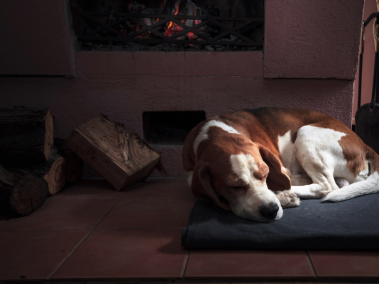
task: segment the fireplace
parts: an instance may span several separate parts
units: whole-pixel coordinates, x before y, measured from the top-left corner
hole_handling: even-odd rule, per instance
[[[310,109],[334,116],[349,126],[351,122],[354,79],[357,67],[361,23],[364,0],[349,1],[349,5],[340,0],[264,0],[264,51],[233,51],[235,46],[229,44],[230,51],[217,51],[218,46],[209,44],[214,50],[208,52],[205,45],[166,43],[161,45],[171,52],[153,51],[160,45],[143,43],[137,35],[132,42],[123,41],[122,36],[106,29],[107,25],[115,29],[123,28],[117,22],[121,17],[114,17],[115,13],[143,15],[139,20],[142,26],[148,18],[141,6],[140,12],[129,9],[130,0],[120,1],[75,0],[59,1],[46,0],[36,1],[13,0],[2,2],[2,33],[6,39],[0,46],[3,55],[0,73],[7,76],[0,79],[0,103],[4,106],[24,105],[30,107],[48,106],[55,117],[56,133],[58,137],[67,138],[73,129],[100,113],[107,114],[111,120],[124,123],[126,129],[138,133],[162,156],[162,162],[171,176],[183,176],[181,157],[182,132],[171,131],[184,127],[184,121],[170,116],[184,111],[183,118],[193,112],[204,111],[202,118],[246,108],[269,106],[294,107]],[[245,7],[240,0],[207,1],[191,0],[202,9],[201,16],[206,16],[206,7],[219,10],[213,17],[232,17],[263,18],[263,1],[259,2],[262,10],[248,9],[249,13],[241,16],[236,8]],[[158,18],[161,1],[134,0],[155,10],[153,19]],[[176,1],[167,0],[159,18],[172,14]],[[109,17],[93,16],[99,23],[83,18],[82,12],[104,13]],[[96,34],[102,39],[86,41],[80,37],[97,31],[102,25],[102,30]],[[184,18],[186,0],[181,5],[177,15]],[[263,22],[254,22],[258,29],[263,30]],[[251,40],[263,42],[263,35]],[[159,32],[164,35],[168,21]],[[80,49],[73,47],[74,43],[80,43]],[[19,25],[20,17],[27,25]],[[95,176],[86,171],[85,177]],[[83,21],[90,27],[78,25]],[[145,51],[131,52],[132,48]],[[71,31],[74,23],[76,35]],[[180,124],[171,126],[171,121]],[[189,40],[188,35],[182,40]],[[226,5],[218,5],[224,1]]]
[[[95,0],[71,0],[70,4],[74,22],[74,28],[82,50],[155,51],[249,51],[262,50],[263,44],[264,0]]]

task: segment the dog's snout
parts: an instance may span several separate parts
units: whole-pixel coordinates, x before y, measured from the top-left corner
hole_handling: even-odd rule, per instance
[[[279,206],[275,203],[271,204],[273,205],[266,206],[260,209],[259,211],[262,216],[268,219],[274,219],[276,216],[279,209]]]

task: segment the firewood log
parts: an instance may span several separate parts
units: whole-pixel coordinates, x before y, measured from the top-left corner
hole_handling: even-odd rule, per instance
[[[0,166],[0,206],[21,216],[26,216],[39,208],[45,201],[48,195],[48,186],[46,182],[43,178],[33,174],[29,174],[23,175],[18,173],[14,173],[6,170]]]
[[[110,183],[114,186],[116,190],[121,190],[139,181],[145,180],[156,166],[160,159],[160,155],[151,149],[137,134],[125,131],[124,127],[120,124],[111,122],[104,116],[100,116],[92,119],[76,128],[67,140],[66,145],[87,163]]]
[[[48,161],[36,164],[31,166],[27,168],[23,168],[11,169],[14,173],[22,174],[20,175],[32,174],[37,175],[45,179],[48,185],[49,195],[53,195],[59,192],[65,186],[66,182],[66,175],[67,169],[66,160],[62,156],[58,154],[56,149],[53,149],[50,159]]]
[[[0,108],[0,137],[9,135],[22,133],[26,130],[38,128],[44,129],[48,132],[52,139],[53,125],[53,118],[50,112],[47,108],[28,108],[21,106],[15,106],[17,107]],[[51,139],[50,141],[52,144],[53,142]]]
[[[8,168],[25,167],[34,164],[38,161],[47,161],[51,155],[52,145],[46,138],[46,134],[45,130],[41,129],[33,129],[23,132],[25,133],[1,137],[0,138],[0,164],[1,164]]]
[[[57,150],[58,154],[62,156],[66,161],[67,168],[66,171],[66,182],[67,184],[71,184],[77,182],[81,177],[83,166],[83,160],[66,146],[65,143],[66,142],[62,139],[56,138],[54,140],[54,144]]]
[[[47,161],[50,157],[54,142],[53,139],[53,117],[47,108],[37,108],[14,107],[12,108],[0,108],[0,164],[7,167],[23,167],[27,165],[32,164],[36,161]]]
[[[49,160],[45,163],[39,165],[35,168],[33,172],[42,176],[48,184],[49,194],[53,195],[57,193],[62,190],[66,183],[67,166],[66,161],[64,158],[53,150],[52,154]]]

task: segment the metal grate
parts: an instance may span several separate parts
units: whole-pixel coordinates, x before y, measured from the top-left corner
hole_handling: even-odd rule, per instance
[[[173,15],[168,10],[167,14],[116,13],[94,12],[80,12],[84,26],[78,39],[83,42],[87,41],[99,41],[117,43],[140,43],[144,44],[187,45],[199,46],[210,45],[225,46],[228,51],[230,46],[259,47],[263,47],[263,41],[254,41],[256,32],[262,30],[264,18],[240,18],[208,15],[202,16]],[[169,34],[162,32],[171,21],[180,29]],[[192,26],[187,26],[184,20],[196,20],[201,22]],[[144,19],[150,18],[159,19],[151,25],[146,24]],[[112,19],[111,21],[100,21],[101,18]],[[134,30],[129,27],[139,27],[139,30]],[[204,32],[207,28],[214,32]]]

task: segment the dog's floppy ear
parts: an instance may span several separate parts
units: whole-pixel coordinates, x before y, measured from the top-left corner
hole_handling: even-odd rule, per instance
[[[291,188],[291,182],[290,178],[283,170],[283,166],[280,160],[267,148],[259,144],[259,150],[262,157],[265,162],[269,168],[269,173],[266,181],[269,189],[275,191],[280,191],[287,190]]]
[[[194,195],[199,198],[204,197],[208,197],[213,200],[214,203],[221,208],[228,211],[232,211],[231,210],[227,202],[220,200],[213,188],[210,179],[209,170],[209,166],[206,164],[198,162],[195,167],[193,173],[191,188]]]

